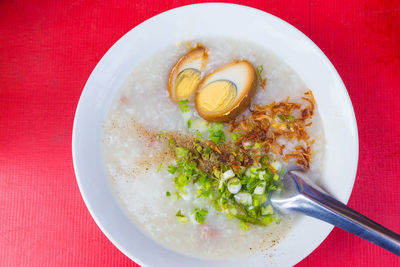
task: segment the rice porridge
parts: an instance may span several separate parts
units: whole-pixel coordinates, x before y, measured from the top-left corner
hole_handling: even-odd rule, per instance
[[[304,108],[313,101],[304,96],[309,90],[298,75],[279,57],[254,44],[240,40],[218,37],[191,40],[191,45],[184,42],[166,48],[158,52],[135,67],[115,97],[104,126],[103,151],[105,165],[113,191],[123,208],[136,225],[154,240],[178,252],[197,257],[211,259],[235,258],[254,253],[263,253],[279,241],[296,221],[271,210],[267,200],[256,201],[257,197],[263,195],[268,196],[267,190],[280,190],[279,179],[288,164],[299,164],[306,168],[311,177],[317,177],[321,173],[324,154],[324,135],[317,107],[313,110]],[[216,124],[201,118],[196,110],[200,104],[193,104],[193,95],[185,102],[172,101],[168,88],[168,78],[175,63],[192,49],[195,44],[200,44],[207,49],[207,62],[201,72],[191,71],[202,78],[234,60],[245,60],[254,66],[257,85],[249,107],[235,119],[239,124],[234,126],[233,119]],[[273,134],[273,140],[267,136],[257,136],[254,140],[256,129],[248,130],[249,125],[259,122],[258,118],[268,118],[268,127]],[[200,163],[193,169],[194,177],[179,175],[180,165],[198,161],[199,154],[204,167]],[[222,86],[239,90],[240,81]],[[227,106],[236,96],[225,94]],[[232,154],[231,158],[224,160],[225,150]],[[199,172],[210,180],[199,181]],[[231,159],[237,156],[237,151],[243,151],[239,160]],[[266,182],[263,177],[269,173],[272,178]],[[210,161],[221,167],[206,166]],[[258,167],[264,159],[266,167]],[[283,113],[279,107],[283,107],[289,113]],[[204,187],[216,187],[209,192]],[[181,80],[176,80],[176,89]],[[214,154],[219,158],[211,159]],[[180,181],[186,177],[189,181]],[[204,152],[206,148],[212,152]],[[243,208],[243,213],[238,208]]]

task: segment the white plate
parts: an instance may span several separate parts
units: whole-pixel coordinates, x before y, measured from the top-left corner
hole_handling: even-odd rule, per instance
[[[327,236],[333,227],[325,223],[306,217],[301,217],[285,238],[271,250],[272,257],[252,256],[230,261],[212,261],[202,260],[179,254],[153,241],[141,232],[122,210],[112,192],[104,169],[101,149],[102,126],[112,100],[124,80],[138,63],[166,45],[203,36],[215,35],[242,38],[258,44],[275,53],[293,68],[314,93],[322,120],[327,142],[325,166],[321,183],[324,187],[342,202],[347,203],[351,193],[355,178],[358,158],[358,139],[356,122],[352,105],[342,80],[331,63],[318,47],[302,33],[287,23],[267,13],[243,6],[228,4],[201,4],[182,7],[165,12],[146,21],[130,31],[117,42],[113,46],[104,56],[93,71],[85,86],[76,111],[73,132],[72,148],[75,171],[79,187],[84,200],[91,214],[98,225],[111,242],[130,258],[140,264],[150,266],[285,266],[294,265],[313,251]]]

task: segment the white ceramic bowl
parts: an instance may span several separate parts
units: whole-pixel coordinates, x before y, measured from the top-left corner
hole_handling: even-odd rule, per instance
[[[228,261],[210,261],[197,259],[174,252],[150,239],[140,231],[122,210],[111,190],[103,165],[101,140],[103,123],[114,96],[127,76],[138,63],[166,45],[175,44],[180,41],[210,35],[229,36],[245,39],[262,46],[278,55],[296,71],[309,88],[313,90],[318,106],[326,136],[326,156],[321,184],[338,199],[347,204],[355,179],[358,157],[358,139],[356,122],[352,105],[344,85],[336,70],[320,49],[302,33],[287,23],[267,13],[243,6],[228,4],[200,4],[182,7],[165,12],[146,21],[134,28],[113,45],[97,65],[86,84],[77,107],[74,124],[72,146],[74,166],[79,187],[84,200],[91,214],[98,225],[111,242],[130,258],[140,264],[148,266],[253,266],[287,266],[294,265],[313,251],[327,236],[333,227],[327,224],[308,217],[301,217],[288,234],[272,251],[272,257],[252,256]]]

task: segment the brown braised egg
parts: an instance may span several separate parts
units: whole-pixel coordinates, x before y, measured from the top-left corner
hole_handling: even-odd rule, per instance
[[[241,60],[232,62],[220,68],[209,74],[199,83],[195,98],[195,106],[197,111],[200,116],[209,121],[218,122],[224,122],[232,119],[244,111],[248,106],[256,91],[256,84],[257,82],[255,70],[251,63],[245,60]]]
[[[169,76],[168,83],[168,89],[170,97],[173,101],[178,101],[190,98],[198,86],[200,82],[201,78],[201,73],[205,66],[207,61],[207,55],[206,48],[202,47],[197,47],[179,59],[172,69]]]

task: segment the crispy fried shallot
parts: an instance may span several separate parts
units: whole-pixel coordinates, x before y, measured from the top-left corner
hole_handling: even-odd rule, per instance
[[[266,154],[270,151],[281,156],[284,161],[288,161],[293,158],[297,164],[307,169],[310,167],[312,150],[311,152],[311,147],[315,140],[311,140],[305,128],[312,124],[311,120],[314,114],[315,104],[315,99],[310,89],[302,98],[308,105],[303,105],[289,101],[289,96],[285,101],[275,102],[265,106],[255,105],[250,109],[251,116],[238,119],[230,123],[230,130],[240,134],[240,138],[237,139],[236,144],[242,152],[246,152],[245,144],[257,144],[256,149],[262,149]],[[278,142],[296,140],[300,144],[296,146],[294,151],[289,151],[284,144]],[[237,156],[233,156],[230,164],[233,168],[238,166]],[[251,158],[257,163],[260,159],[259,152],[252,150],[255,156]]]

